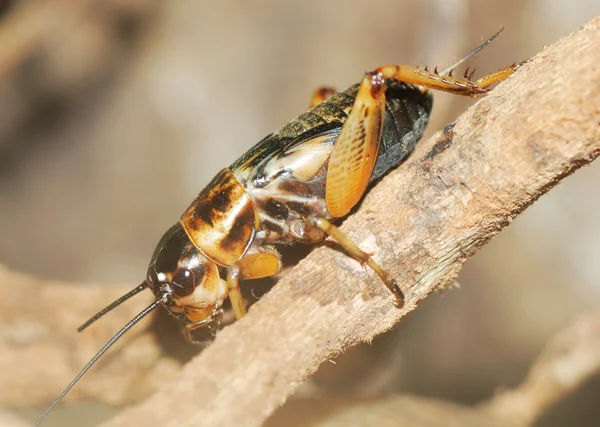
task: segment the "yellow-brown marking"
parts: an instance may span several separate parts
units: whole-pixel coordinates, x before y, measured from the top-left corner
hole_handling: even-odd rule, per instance
[[[253,202],[241,184],[234,176],[229,169],[223,169],[196,198],[182,216],[180,222],[193,243],[200,250],[208,257],[217,263],[224,266],[231,266],[243,256],[252,241],[259,223],[258,215]]]
[[[368,185],[377,157],[382,133],[385,103],[385,85],[378,75],[370,74],[364,77],[356,97],[355,103],[334,147],[329,163],[327,173],[326,196],[327,209],[333,218],[343,217],[355,206],[362,197]]]

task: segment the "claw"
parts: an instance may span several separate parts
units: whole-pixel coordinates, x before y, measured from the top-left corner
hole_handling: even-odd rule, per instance
[[[365,271],[367,268],[367,261],[357,260],[358,262]],[[366,253],[368,257],[369,258],[373,259],[372,258],[375,253],[376,252],[368,252]]]
[[[470,75],[468,74],[470,69],[470,66],[468,66],[465,71],[464,74],[464,78],[466,79],[470,78],[468,76]]]
[[[404,294],[399,287],[394,279],[392,279],[390,286],[391,289],[393,293],[393,302],[396,308],[402,308],[404,305],[405,300],[404,299]]]

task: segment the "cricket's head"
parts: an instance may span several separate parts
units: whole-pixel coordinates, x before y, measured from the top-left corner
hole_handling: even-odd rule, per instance
[[[219,271],[217,264],[204,255],[191,241],[181,225],[177,223],[166,232],[157,246],[149,265],[146,282],[148,287],[153,291],[157,299],[176,317],[184,322],[196,324],[212,320],[215,311],[219,310],[227,294],[227,286],[225,281],[220,278]]]
[[[170,313],[186,324],[186,336],[190,341],[189,331],[201,326],[211,326],[220,322],[221,306],[227,295],[226,282],[220,278],[218,265],[195,247],[181,225],[177,223],[166,232],[158,244],[150,262],[146,280],[135,288],[100,311],[77,329],[80,332],[117,306],[146,288],[150,288],[155,296],[156,300],[131,320],[105,344],[46,410],[34,425],[39,426],[52,410],[76,384],[79,380],[112,345],[134,325],[160,305],[164,306]]]

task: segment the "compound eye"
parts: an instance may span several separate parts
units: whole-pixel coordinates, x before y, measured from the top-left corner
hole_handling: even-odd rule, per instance
[[[178,268],[173,275],[172,279],[173,289],[173,293],[178,297],[184,297],[190,295],[194,292],[195,288],[195,276],[193,271],[183,268]]]

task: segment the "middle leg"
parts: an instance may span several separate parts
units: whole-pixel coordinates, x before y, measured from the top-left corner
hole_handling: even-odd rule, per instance
[[[281,257],[278,251],[273,248],[265,246],[256,246],[250,248],[246,254],[236,264],[227,270],[227,282],[228,294],[235,316],[239,320],[246,314],[246,310],[239,285],[239,280],[252,279],[256,279],[275,275],[280,272],[282,266]]]
[[[394,305],[400,309],[404,304],[404,295],[394,279],[391,275],[372,259],[371,255],[365,252],[356,245],[352,240],[329,221],[323,218],[315,217],[309,217],[309,224],[322,231],[333,238],[336,242],[354,258],[363,264],[368,266],[378,274],[386,286],[394,294]]]

